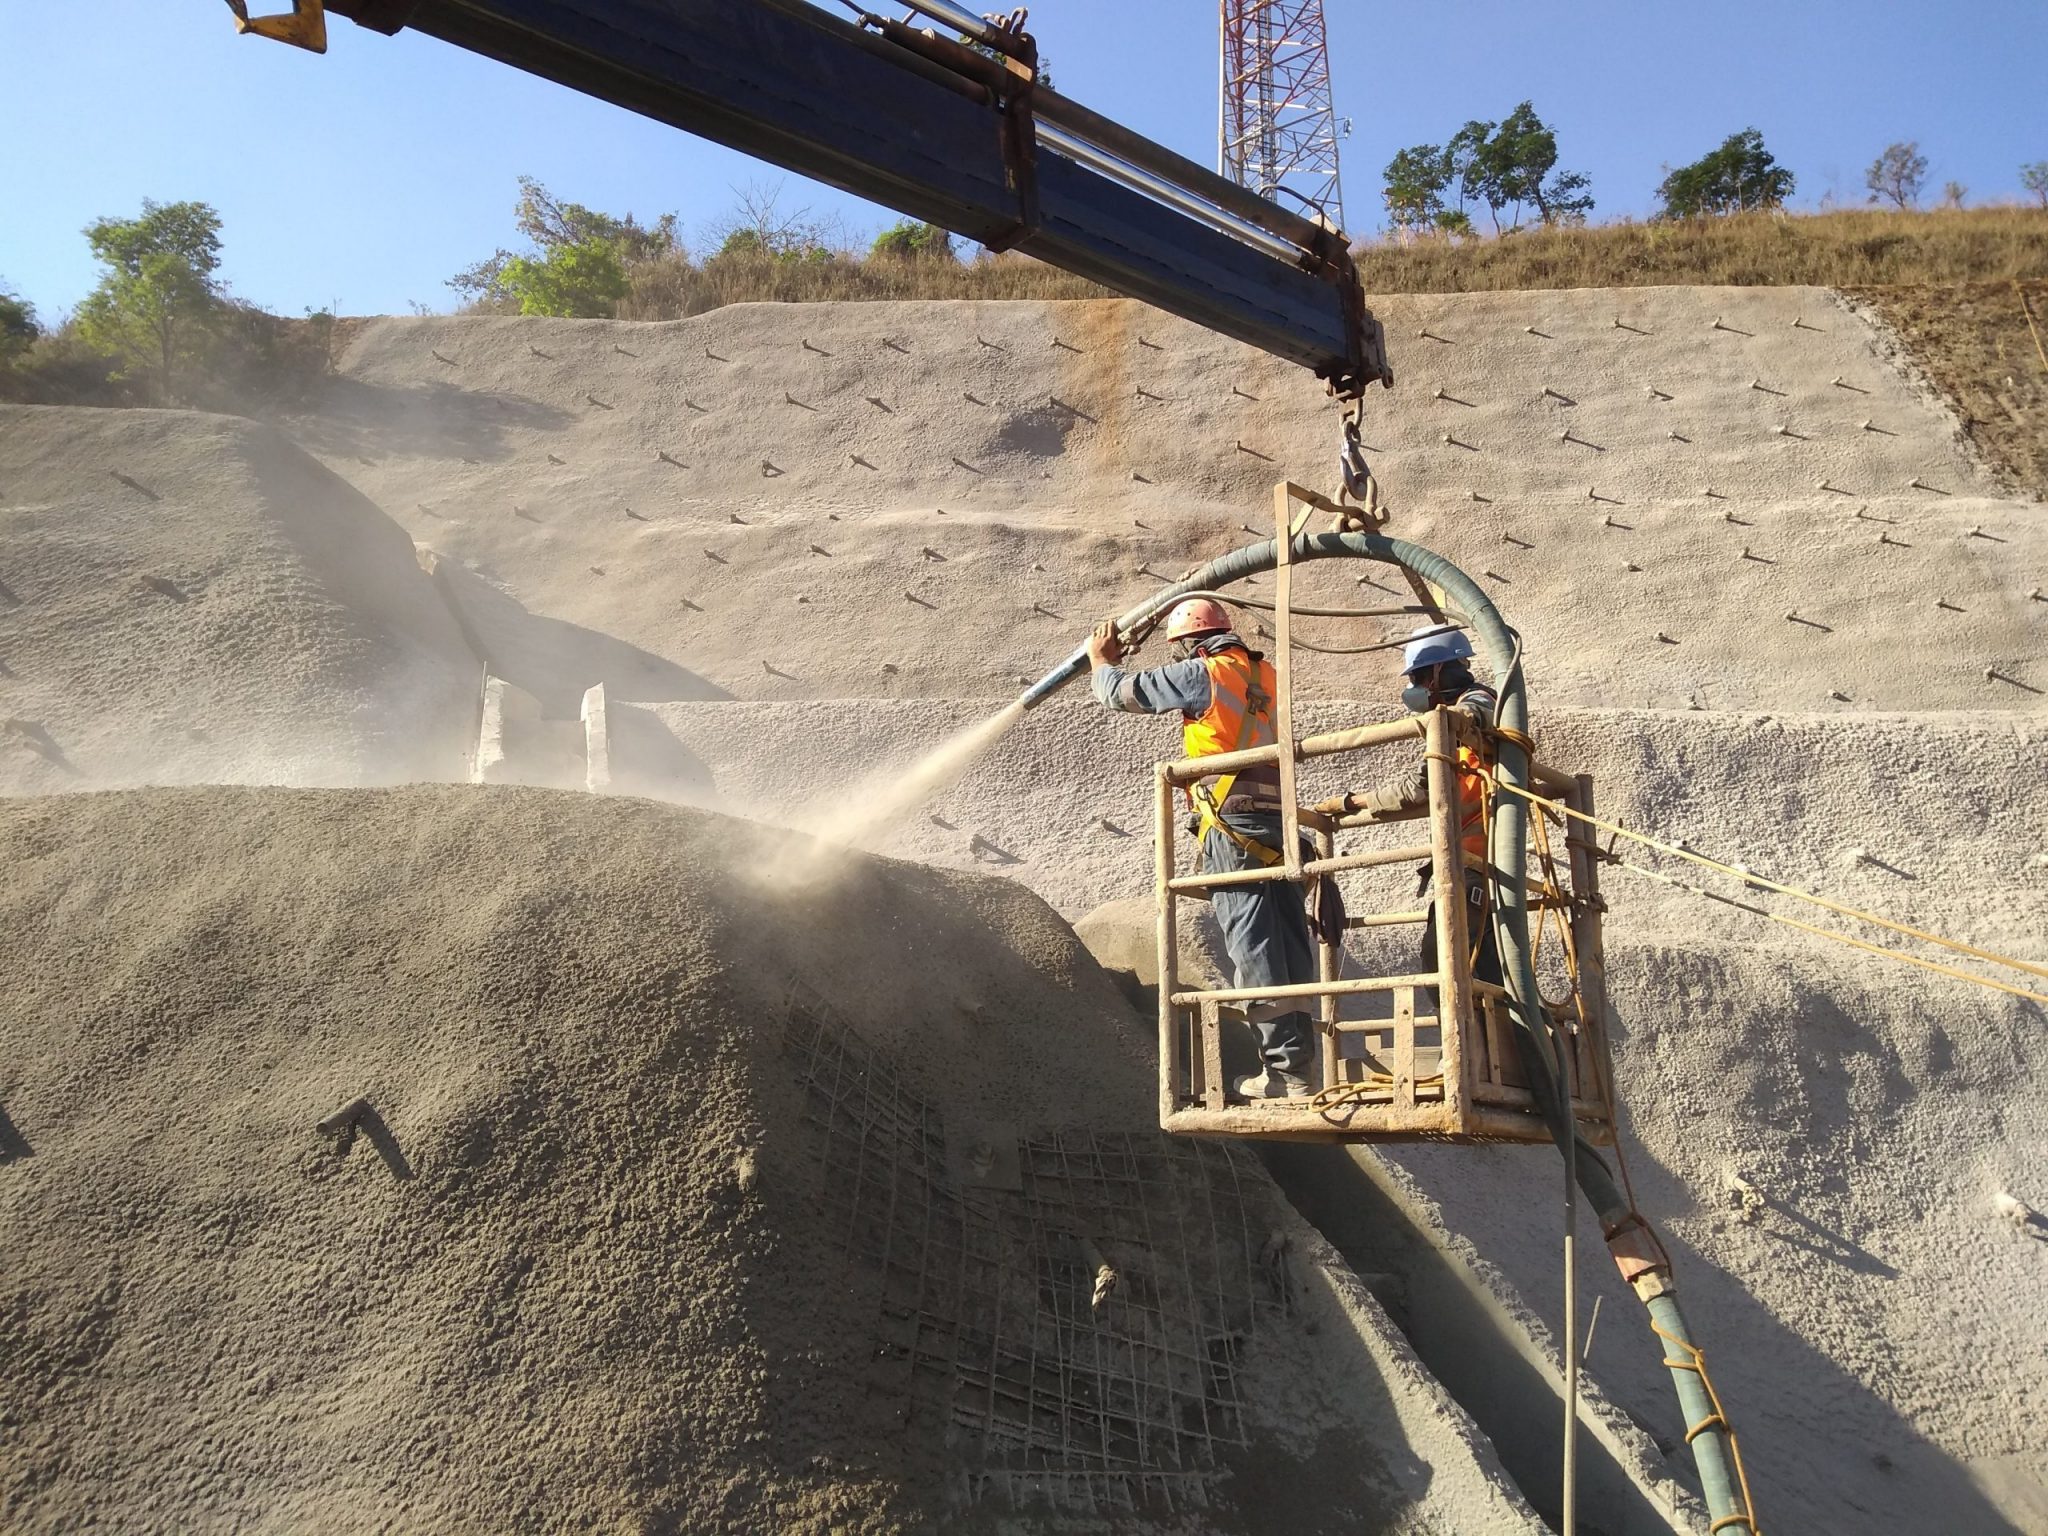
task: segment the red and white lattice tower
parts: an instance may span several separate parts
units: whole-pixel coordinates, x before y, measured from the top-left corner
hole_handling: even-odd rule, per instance
[[[1325,217],[1333,227],[1343,228],[1338,152],[1339,125],[1333,109],[1322,0],[1221,0],[1221,94],[1219,170],[1223,175],[1272,199]]]

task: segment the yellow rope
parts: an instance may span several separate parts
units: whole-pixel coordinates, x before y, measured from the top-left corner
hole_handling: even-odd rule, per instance
[[[1543,934],[1549,922],[1549,914],[1554,909],[1560,912],[1557,923],[1572,1003],[1582,1025],[1588,1020],[1580,988],[1578,961],[1570,924],[1562,914],[1564,906],[1576,902],[1576,895],[1565,890],[1560,882],[1549,839],[1547,818],[1540,809],[1530,826],[1542,872],[1539,899],[1537,931],[1531,942],[1531,973],[1540,954]],[[1547,1009],[1561,1010],[1564,1005],[1542,997],[1539,980],[1538,997]]]
[[[1736,1434],[1726,1414],[1705,1364],[1703,1351],[1696,1345],[1673,1335],[1651,1318],[1650,1327],[1657,1336],[1686,1353],[1685,1359],[1664,1358],[1661,1363],[1670,1370],[1690,1370],[1698,1376],[1712,1411],[1705,1419],[1687,1429],[1685,1439],[1688,1445],[1700,1434],[1711,1428],[1719,1428],[1727,1437],[1743,1505],[1743,1513],[1722,1517],[1709,1528],[1713,1532],[1743,1526],[1754,1536],[1760,1536],[1754,1513],[1754,1503]]]
[[[1532,737],[1507,727],[1496,724],[1491,729],[1494,736],[1519,747],[1532,759],[1536,754],[1536,743]]]
[[[1370,1091],[1389,1089],[1395,1084],[1394,1076],[1367,1068],[1363,1080],[1340,1083],[1319,1090],[1312,1096],[1311,1105],[1317,1112],[1341,1108],[1354,1104],[1364,1105],[1371,1102],[1367,1096]],[[1443,1087],[1444,1079],[1441,1073],[1415,1078],[1413,1087],[1418,1090],[1431,1087]]]
[[[1667,874],[1617,858],[1613,862],[1620,868],[1813,935],[1832,940],[1867,952],[1913,965],[1952,978],[1970,982],[2032,1001],[2048,1003],[2048,994],[2039,993],[1992,978],[1982,976],[1865,940],[1797,920],[1678,879]]]
[[[1495,777],[1495,787],[1509,791],[1531,803],[1737,879],[1906,936],[2033,975],[2048,977],[2048,968],[1922,930],[1735,867],[1588,814]],[[1613,861],[1624,867],[1801,930],[2034,1001],[2048,1003],[2048,996],[1804,923],[1675,880],[1617,858]]]

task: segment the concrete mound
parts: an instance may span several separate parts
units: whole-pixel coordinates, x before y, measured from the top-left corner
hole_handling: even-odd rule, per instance
[[[361,495],[273,430],[243,420],[170,412],[0,407],[0,703],[8,718],[0,746],[0,794],[124,785],[204,782],[369,783],[458,778],[472,733],[481,669],[416,561],[408,535]]]
[[[1013,884],[856,859],[813,888],[762,887],[751,874],[778,840],[737,823],[642,803],[510,789],[302,790],[213,788],[127,792],[0,802],[1,1035],[0,1336],[1,1522],[9,1528],[798,1530],[1006,1529],[1264,1531],[1542,1529],[1464,1414],[1437,1388],[1354,1276],[1292,1213],[1249,1152],[1150,1132],[1149,1030],[1048,908]]]

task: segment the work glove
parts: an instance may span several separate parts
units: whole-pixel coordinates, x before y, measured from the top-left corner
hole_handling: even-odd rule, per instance
[[[1117,631],[1116,619],[1102,620],[1092,631],[1088,645],[1088,651],[1092,666],[1117,665],[1125,655],[1123,643]]]

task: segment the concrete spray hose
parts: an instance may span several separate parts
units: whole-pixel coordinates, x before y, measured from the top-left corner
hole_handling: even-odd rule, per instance
[[[1542,1020],[1529,936],[1526,878],[1527,800],[1510,792],[1494,802],[1489,853],[1495,929],[1518,1050],[1532,1093],[1579,1187],[1592,1205],[1620,1271],[1650,1312],[1652,1330],[1668,1347],[1664,1360],[1673,1377],[1714,1531],[1755,1531],[1753,1511],[1729,1426],[1678,1304],[1669,1256],[1595,1150],[1581,1139],[1560,1085],[1561,1074]],[[1495,775],[1510,790],[1530,791],[1528,711],[1518,638],[1478,584],[1444,558],[1416,544],[1376,534],[1327,532],[1295,536],[1290,551],[1291,562],[1354,557],[1401,567],[1438,591],[1446,616],[1463,625],[1497,681]],[[1276,541],[1266,539],[1223,555],[1149,597],[1116,620],[1120,636],[1142,635],[1185,593],[1215,590],[1276,567]],[[1020,706],[1028,711],[1088,672],[1086,642],[1021,696]],[[1566,1339],[1567,1357],[1578,1346]]]

